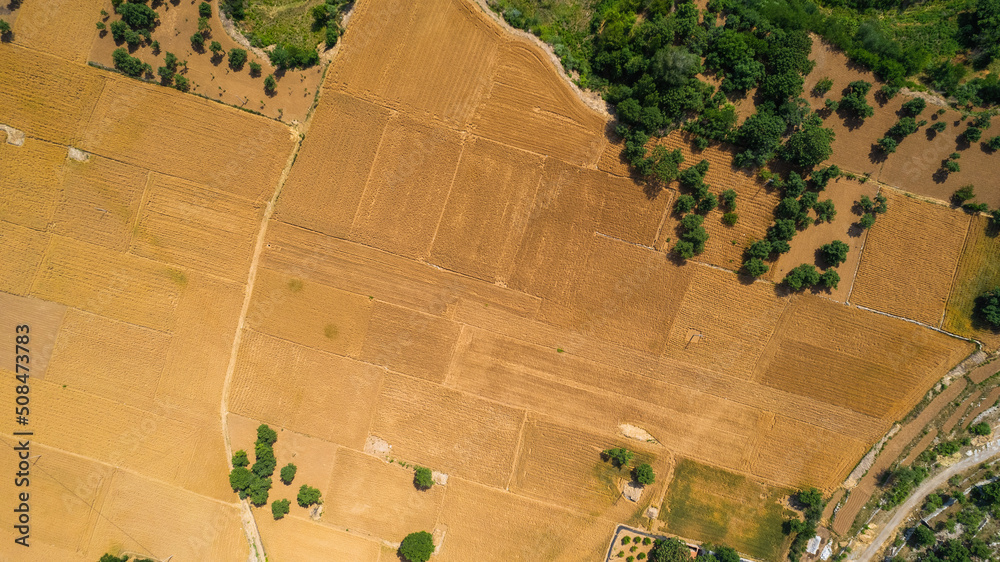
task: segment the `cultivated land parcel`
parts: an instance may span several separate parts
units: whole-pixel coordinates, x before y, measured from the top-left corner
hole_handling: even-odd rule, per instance
[[[608,117],[588,108],[540,46],[507,31],[478,5],[467,0],[358,1],[303,138],[280,122],[84,65],[88,47],[40,38],[0,45],[0,123],[25,133],[23,145],[0,144],[0,296],[53,343],[33,352],[46,367],[31,380],[33,448],[31,548],[14,550],[9,508],[0,509],[0,552],[19,560],[95,560],[110,550],[172,560],[245,560],[253,553],[244,529],[257,528],[269,560],[396,560],[393,545],[414,530],[434,531],[441,560],[601,560],[616,524],[638,520],[648,506],[662,507],[660,531],[727,543],[760,558],[777,556],[782,537],[753,523],[754,516],[773,524],[778,491],[810,485],[832,492],[869,448],[975,346],[937,328],[997,345],[997,336],[975,330],[966,319],[984,270],[997,279],[996,244],[982,220],[908,193],[942,198],[941,185],[906,182],[908,169],[862,163],[845,139],[883,133],[887,125],[873,119],[855,132],[839,132],[832,163],[874,176],[869,184],[841,178],[827,188],[844,215],[821,229],[845,240],[852,221],[846,206],[863,194],[884,193],[891,209],[871,230],[851,239],[852,255],[833,294],[788,294],[769,280],[751,282],[735,273],[745,243],[763,236],[778,198],[756,179],[730,167],[730,153],[713,147],[698,155],[676,132],[663,141],[686,151],[688,165],[710,159],[709,184],[737,190],[744,215],[735,228],[705,223],[714,239],[705,255],[681,264],[668,255],[675,185],[650,199],[619,162],[620,146],[606,136]],[[228,451],[245,447],[260,422],[279,429],[278,457],[291,459],[325,500],[321,517],[299,509],[278,522],[261,510],[250,523],[227,481]],[[659,477],[636,504],[622,500],[598,453],[611,446],[629,446],[652,464]],[[372,437],[392,445],[388,458],[448,474],[447,485],[413,491],[412,471],[371,454]],[[815,76],[856,73],[817,43]],[[786,265],[776,263],[776,281],[822,240],[798,236]],[[703,514],[744,497],[766,499],[713,524]],[[620,434],[624,422],[646,429],[656,442],[636,442]],[[0,480],[0,502],[19,491],[5,474]],[[37,0],[25,0],[19,18],[39,18]],[[0,436],[12,446],[17,425],[4,418]],[[14,385],[3,383],[0,404],[14,403]],[[277,483],[271,497],[294,499],[294,490]],[[86,162],[66,157],[69,146],[90,153]],[[713,479],[730,492],[706,495]],[[982,184],[984,201],[1000,197]]]

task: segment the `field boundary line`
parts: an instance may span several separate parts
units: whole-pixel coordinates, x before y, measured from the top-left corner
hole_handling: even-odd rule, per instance
[[[518,434],[518,440],[515,448],[511,466],[511,471],[504,489],[509,492],[512,481],[516,472],[517,463],[518,463],[522,446],[525,429],[528,416],[528,409],[524,408],[522,420]]]
[[[653,242],[654,246],[660,239],[660,236],[668,218],[672,210],[671,203],[674,199],[674,190],[666,187],[663,191],[669,191],[668,200],[656,231]],[[604,172],[616,176],[618,175],[609,172]],[[617,176],[619,177],[625,177],[630,178],[630,176]]]
[[[964,256],[969,248],[969,244],[971,236],[971,232],[974,225],[973,217],[970,217],[968,225],[963,243],[961,252],[958,257],[953,274],[952,282],[949,289],[949,293],[947,298],[939,325],[943,329],[945,320],[947,316],[950,304],[955,293],[963,256]]]
[[[853,294],[853,291],[856,285],[858,276],[862,262],[864,259],[864,253],[867,243],[867,239],[870,233],[870,229],[865,229],[864,236],[861,247],[859,251],[859,257],[850,288],[844,304],[850,306],[851,304],[850,299]],[[877,195],[881,194],[882,184],[877,179],[878,187],[876,194]]]
[[[346,237],[352,237],[356,222],[369,187],[384,141],[385,135],[388,129],[389,123],[396,119],[399,114],[399,111],[389,108],[385,108],[393,112],[387,118],[380,134],[379,141],[372,158],[372,162],[369,167],[361,194],[350,225],[347,230]],[[315,231],[325,235],[327,234],[317,231]]]
[[[232,470],[232,445],[230,439],[228,423],[228,400],[243,334],[250,305],[261,255],[263,251],[268,226],[274,211],[275,205],[303,143],[303,137],[297,134],[294,148],[289,155],[274,191],[263,212],[244,290],[244,297],[234,336],[222,390],[220,406],[220,421],[227,466]],[[244,499],[240,503],[242,514],[242,526],[250,544],[251,556],[257,560],[266,560],[266,555],[255,519],[249,507],[248,500]]]
[[[136,216],[132,222],[131,227],[127,235],[126,248],[126,254],[135,255],[133,251],[133,245],[135,242],[135,236],[139,227],[143,213],[147,205],[150,192],[153,181],[153,176],[154,172],[146,168],[146,180],[143,191],[140,197],[139,205],[136,211]]]
[[[863,306],[854,304],[856,305],[851,305],[861,310],[893,318],[921,326],[935,331],[951,337],[976,344],[979,349],[983,348],[983,343],[975,339],[958,335],[922,322]]]
[[[426,250],[425,256],[428,258],[431,256],[434,244],[446,211],[448,202],[453,191],[455,181],[462,162],[463,157],[466,151],[466,139],[464,135],[460,143],[461,147],[452,176],[449,182],[447,194],[443,201],[441,210],[436,221],[434,232]]]
[[[603,233],[595,230],[593,235],[609,239],[618,242],[623,243],[646,250],[651,251],[658,253],[663,253],[653,247],[645,245],[640,243],[633,242],[609,235]]]

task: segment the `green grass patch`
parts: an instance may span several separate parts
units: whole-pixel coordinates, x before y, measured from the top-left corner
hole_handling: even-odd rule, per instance
[[[782,499],[792,490],[772,487],[750,480],[743,476],[684,459],[677,464],[660,513],[660,519],[666,523],[668,532],[693,539],[727,545],[755,558],[766,560],[777,560],[786,546],[787,538],[782,531],[782,522],[793,513],[781,506]]]
[[[325,36],[322,28],[314,29],[314,21],[311,11],[313,7],[324,4],[326,0],[248,0],[245,19],[238,24],[241,30],[254,46],[261,47],[278,44],[289,44],[307,50],[314,50],[318,44],[324,41]]]
[[[171,268],[166,268],[165,271],[166,275],[178,286],[182,288],[186,287],[188,280],[186,274],[182,271],[177,269]]]
[[[1000,236],[989,227],[986,219],[978,217],[973,222],[966,248],[960,260],[958,271],[952,293],[948,301],[943,329],[971,337],[980,337],[985,333],[973,327],[973,314],[976,297],[1000,285]]]

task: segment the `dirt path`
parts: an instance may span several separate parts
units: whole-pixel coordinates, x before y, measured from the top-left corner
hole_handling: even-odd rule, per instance
[[[289,173],[297,153],[301,147],[301,137],[289,157],[275,190],[265,208],[258,232],[257,238],[245,288],[245,293],[223,386],[220,407],[221,425],[229,468],[232,469],[231,458],[233,453],[228,426],[228,399],[237,361],[238,352],[241,342],[259,263],[269,222],[273,213],[276,202]],[[247,562],[265,562],[266,558],[259,531],[250,508],[249,500],[244,499],[241,503],[241,518],[244,529],[251,546],[251,551]]]
[[[895,534],[896,529],[908,518],[913,509],[922,504],[926,496],[944,484],[950,477],[1000,454],[1000,439],[988,443],[986,447],[967,457],[926,481],[915,490],[903,504],[896,509],[894,514],[883,526],[871,545],[859,554],[852,554],[847,560],[869,561],[874,560],[883,547]]]

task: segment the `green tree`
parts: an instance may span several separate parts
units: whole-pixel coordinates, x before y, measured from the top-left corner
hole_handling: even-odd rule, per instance
[[[744,272],[753,277],[759,277],[768,271],[769,267],[759,258],[749,258],[743,265]]]
[[[652,149],[650,157],[651,161],[651,174],[658,180],[664,184],[669,183],[677,177],[680,164],[685,160],[679,148],[671,152],[664,147],[659,145]]]
[[[859,224],[862,229],[868,229],[872,227],[875,222],[875,215],[871,213],[864,213],[859,220]]]
[[[607,460],[611,460],[613,465],[619,468],[626,466],[632,459],[634,455],[633,451],[623,448],[612,448],[614,449],[609,449],[602,452],[602,456]]]
[[[823,259],[829,267],[837,267],[845,261],[850,248],[848,244],[838,240],[835,240],[830,243],[820,246],[820,252]]]
[[[877,140],[876,143],[880,150],[886,154],[892,154],[897,150],[898,146],[898,141],[891,137],[882,137]]]
[[[115,68],[127,75],[133,77],[137,77],[141,76],[145,69],[145,65],[140,59],[131,56],[125,48],[119,47],[112,52],[112,57]]]
[[[207,18],[211,17],[212,13],[212,8],[210,4],[206,2],[202,2],[199,6],[199,13],[200,17],[204,17]]]
[[[949,172],[956,173],[960,171],[961,167],[959,163],[953,160],[946,160],[943,164],[943,169]]]
[[[819,80],[814,87],[813,90],[814,93],[821,96],[825,94],[830,91],[833,85],[833,80],[827,76]]]
[[[272,514],[274,519],[278,520],[282,518],[290,512],[290,501],[286,499],[280,500],[275,500],[271,505]]]
[[[269,74],[264,81],[264,88],[266,93],[271,94],[275,92],[277,84],[273,74]]]
[[[748,258],[756,258],[760,260],[764,260],[768,258],[772,252],[772,244],[767,240],[754,241],[747,249],[746,254]]]
[[[867,103],[866,95],[872,87],[871,83],[864,81],[854,81],[849,84],[848,91],[843,97],[839,103],[839,108],[844,110],[856,118],[862,120],[874,114],[874,108]]]
[[[412,533],[406,536],[401,543],[399,550],[399,554],[408,562],[427,562],[430,558],[434,551],[433,538],[431,534],[425,531],[421,531]]]
[[[918,116],[926,107],[926,101],[921,98],[914,98],[902,104],[901,111],[902,114],[907,116],[914,117]]]
[[[238,71],[242,69],[247,60],[247,51],[240,48],[232,48],[228,54],[228,61],[230,68]]]
[[[827,288],[832,290],[837,288],[840,280],[839,274],[834,269],[829,269],[822,273],[819,278],[819,284]]]
[[[811,168],[821,163],[832,155],[832,143],[835,137],[834,131],[814,122],[807,122],[807,124],[791,135],[785,144],[781,151],[782,158],[791,164],[803,168]]]
[[[713,557],[719,562],[740,562],[741,558],[738,552],[732,548],[725,546],[717,546],[712,551]]]
[[[266,424],[261,424],[257,429],[257,444],[263,444],[267,446],[273,446],[277,439],[277,433]]]
[[[152,29],[158,19],[158,14],[148,6],[142,3],[130,3],[120,4],[116,10],[121,16],[121,20],[133,30],[146,29]]]
[[[970,184],[961,187],[953,193],[952,198],[953,203],[960,206],[966,202],[975,198],[974,186]]]
[[[937,133],[941,133],[945,130],[947,126],[945,122],[941,121],[937,121],[929,127],[929,128]]]
[[[249,464],[248,456],[245,450],[238,450],[233,454],[232,459],[232,465],[235,467],[247,467]]]
[[[210,44],[209,49],[215,57],[221,56],[224,50],[221,44],[217,41],[212,41]]]
[[[990,425],[986,422],[981,422],[976,424],[971,425],[968,429],[970,433],[974,435],[983,436],[991,434],[991,429]]]
[[[250,70],[250,74],[255,77],[260,76],[262,69],[261,64],[255,61],[251,61],[249,64]]]
[[[689,562],[691,558],[690,551],[685,543],[675,538],[670,538],[665,540],[656,540],[653,547],[650,552],[649,559],[653,562]]]
[[[783,282],[793,290],[797,291],[811,287],[820,282],[820,275],[815,266],[808,264],[802,264],[788,272]]]
[[[280,470],[280,478],[282,482],[286,485],[291,484],[297,472],[297,468],[295,464],[289,463]]]
[[[268,499],[269,491],[272,485],[271,477],[255,477],[249,488],[248,493],[250,501],[254,506],[259,507],[265,505]]]
[[[686,194],[682,194],[676,200],[674,208],[674,212],[678,214],[684,214],[694,209],[697,204],[697,202],[693,196]]]
[[[983,321],[995,330],[1000,330],[1000,288],[995,288],[991,291],[986,292],[976,298],[975,305],[975,314],[979,316]]]
[[[415,487],[421,490],[426,490],[431,488],[434,484],[432,472],[429,468],[417,466],[415,470],[414,477],[414,483]]]
[[[190,87],[189,80],[185,77],[178,74],[174,76],[175,85],[173,86],[178,90],[184,92],[189,91]]]
[[[727,189],[720,194],[719,198],[722,206],[728,211],[732,212],[737,210],[736,202],[737,198],[737,194],[735,190],[731,189]]]
[[[816,203],[813,208],[817,215],[817,222],[823,221],[829,223],[833,221],[837,212],[835,208],[834,203],[831,199],[827,199],[827,200]]]
[[[722,221],[725,225],[729,226],[733,226],[738,223],[739,217],[737,213],[733,212],[728,212],[723,214]]]
[[[321,502],[321,495],[319,490],[306,485],[302,485],[297,496],[297,502],[299,506],[306,508],[310,506]]]
[[[916,528],[911,536],[911,541],[917,548],[933,545],[936,541],[935,533],[926,526],[921,524]]]
[[[766,111],[757,113],[746,119],[735,133],[735,142],[745,149],[738,154],[734,161],[737,165],[742,167],[761,166],[772,157],[786,128],[786,124],[781,118],[774,114]]]
[[[255,444],[255,462],[251,468],[252,472],[259,477],[267,477],[272,475],[276,467],[276,459],[272,447],[259,442]]]
[[[679,240],[674,246],[672,250],[679,256],[684,259],[691,259],[695,254],[695,245],[691,242],[683,240]]]
[[[651,466],[647,463],[641,464],[633,470],[633,476],[637,482],[643,485],[650,485],[654,483],[655,479],[655,475]]]
[[[204,50],[205,38],[203,34],[199,32],[195,32],[190,38],[190,41],[192,46],[195,51],[201,52]]]
[[[230,473],[229,478],[231,486],[234,492],[239,492],[241,498],[245,497],[248,490],[254,479],[254,474],[244,467],[235,467]]]
[[[963,134],[964,138],[970,143],[979,141],[982,136],[982,128],[973,125],[969,126]]]
[[[204,17],[199,17],[198,22],[198,32],[204,36],[208,37],[211,33],[211,29],[210,24],[208,18]]]
[[[6,20],[0,19],[0,39],[7,40],[11,32],[11,26]]]

